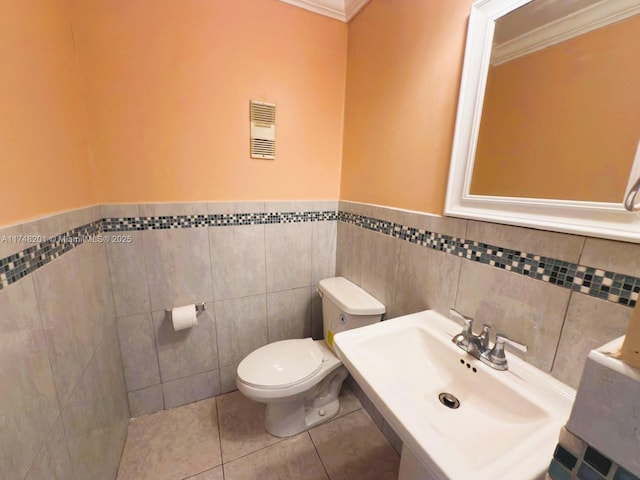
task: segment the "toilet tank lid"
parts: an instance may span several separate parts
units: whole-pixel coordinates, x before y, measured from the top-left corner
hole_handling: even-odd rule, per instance
[[[340,310],[348,314],[361,315],[375,315],[385,313],[385,306],[366,291],[343,277],[335,277],[320,280],[318,289],[321,295],[327,295]]]

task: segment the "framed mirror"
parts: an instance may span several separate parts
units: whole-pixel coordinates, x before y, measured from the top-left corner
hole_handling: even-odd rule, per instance
[[[446,215],[640,243],[640,214],[628,211],[624,204],[640,175],[640,0],[480,0],[471,7],[445,209]]]

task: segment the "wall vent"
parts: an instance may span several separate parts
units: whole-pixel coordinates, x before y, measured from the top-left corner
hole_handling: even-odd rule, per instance
[[[251,141],[250,147],[251,151],[251,158],[264,159],[275,159],[275,104],[251,100],[250,105]]]

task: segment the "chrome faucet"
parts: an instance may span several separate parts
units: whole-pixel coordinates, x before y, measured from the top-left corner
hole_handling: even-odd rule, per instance
[[[465,316],[453,309],[449,309],[452,317],[463,321],[464,325],[462,332],[456,335],[452,338],[452,342],[460,348],[491,367],[498,370],[508,370],[508,363],[505,354],[504,346],[505,342],[523,352],[528,351],[526,346],[510,339],[505,335],[500,333],[496,334],[496,339],[492,348],[490,348],[490,326],[485,324],[480,334],[476,336],[473,332],[473,319]]]

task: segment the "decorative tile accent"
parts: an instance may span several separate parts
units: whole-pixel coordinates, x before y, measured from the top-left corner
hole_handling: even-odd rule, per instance
[[[604,478],[600,475],[588,465],[583,462],[580,466],[577,476],[578,480],[604,480]]]
[[[554,453],[554,459],[558,460],[559,462],[569,470],[573,470],[577,462],[577,457],[561,446],[563,445],[558,444]]]
[[[30,247],[4,258],[0,259],[0,290],[8,286],[54,260],[63,254],[84,243],[108,243],[114,240],[101,235],[102,233],[123,232],[145,230],[158,230],[184,228],[215,227],[242,225],[336,221],[338,216],[337,211],[308,211],[304,212],[245,213],[198,215],[180,215],[149,217],[128,217],[106,218],[81,226],[52,237],[41,235],[7,235],[0,237],[0,243],[34,243]]]
[[[42,235],[31,235],[9,236],[0,238],[0,242],[7,243],[18,242],[33,243],[33,245],[21,251],[7,257],[0,259],[0,290],[5,288],[78,246],[87,242],[100,241],[97,237],[101,230],[101,224],[99,220],[73,229],[53,237],[46,237]]]
[[[212,227],[285,223],[293,223],[327,221],[335,221],[338,217],[338,211],[310,211],[306,212],[244,213],[199,215],[181,215],[150,217],[132,217],[106,218],[102,220],[103,232],[113,232],[183,228]]]
[[[0,238],[2,243],[21,242],[35,243],[34,245],[0,260],[0,290],[6,287],[79,245],[89,242],[106,242],[101,233],[189,228],[333,221],[337,220],[407,241],[411,243],[526,276],[607,301],[631,307],[636,305],[640,292],[640,278],[551,258],[501,247],[407,226],[393,222],[340,211],[322,211],[238,213],[158,216],[152,217],[119,217],[107,218],[81,226],[51,238],[36,235]]]
[[[613,480],[639,480],[638,477],[629,472],[625,469],[619,466],[613,478]]]
[[[553,480],[571,480],[571,472],[567,470],[559,463],[555,460],[552,460],[548,469],[549,477]]]
[[[387,221],[340,211],[337,220],[407,241],[422,246],[526,276],[604,300],[632,307],[636,304],[640,290],[640,278],[551,258],[492,245],[415,228]]]
[[[619,480],[639,480],[637,477],[613,462],[611,460],[563,427],[560,434],[559,440],[548,470],[548,476],[553,480],[604,480],[608,479]]]
[[[584,456],[584,460],[588,463],[604,476],[608,475],[612,465],[612,461],[606,457],[596,450],[591,447],[587,447]]]

